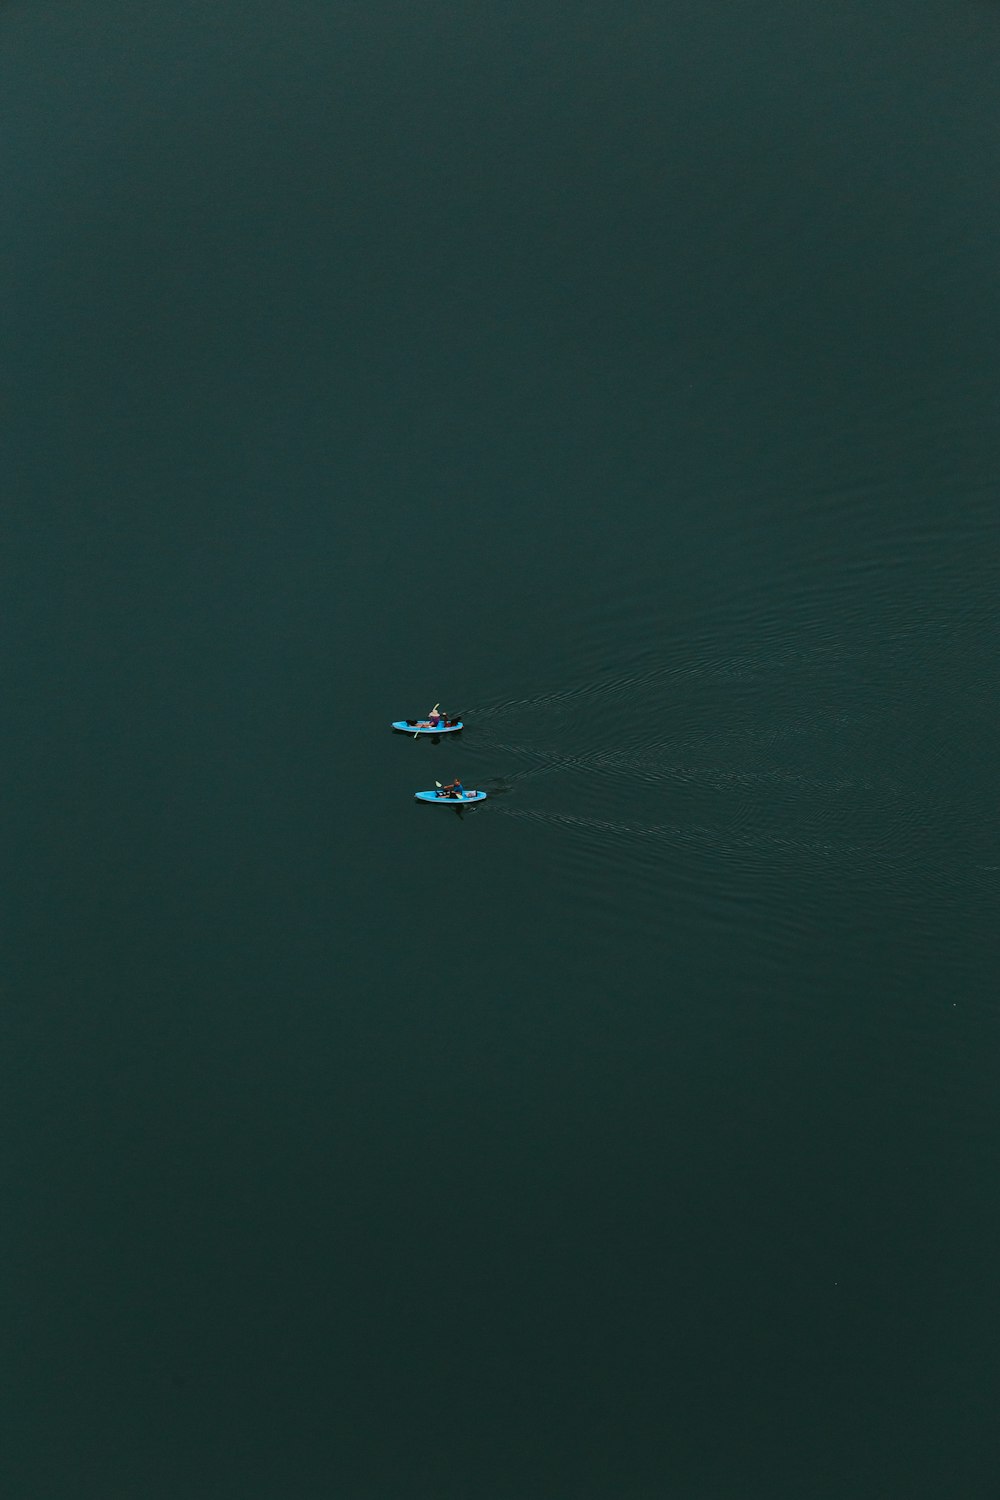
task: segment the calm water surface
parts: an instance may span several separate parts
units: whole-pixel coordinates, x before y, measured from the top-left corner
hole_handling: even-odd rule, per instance
[[[997,11],[976,3],[582,5],[152,3],[37,3],[4,10],[6,360],[4,912],[4,1493],[21,1500],[119,1494],[151,1500],[590,1500],[925,1500],[996,1495],[998,1452],[997,760],[1000,537],[997,503]],[[439,700],[468,719],[460,742],[412,743],[387,728]],[[415,806],[411,793],[457,774],[494,795],[466,815]]]

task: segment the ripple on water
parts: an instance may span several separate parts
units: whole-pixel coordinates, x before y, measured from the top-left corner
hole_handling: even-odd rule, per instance
[[[709,640],[693,641],[686,654],[677,643],[659,660],[649,644],[630,670],[605,670],[564,686],[496,700],[476,710],[476,752],[509,781],[512,794],[493,810],[549,834],[547,855],[566,898],[609,923],[661,927],[665,916],[700,922],[706,937],[716,940],[767,912],[767,941],[774,951],[814,923],[857,932],[876,920],[885,900],[962,899],[972,877],[985,889],[987,874],[971,875],[976,861],[989,864],[988,846],[967,847],[968,811],[957,805],[946,773],[949,739],[928,722],[915,734],[907,698],[895,675],[891,655],[849,633],[840,641],[785,637],[770,623],[735,652]],[[908,622],[913,635],[932,647],[939,637],[933,622]]]

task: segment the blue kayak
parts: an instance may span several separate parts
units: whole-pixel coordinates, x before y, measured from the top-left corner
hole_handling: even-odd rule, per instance
[[[431,726],[425,718],[424,720],[409,720],[393,721],[392,726],[393,730],[408,733],[412,735],[437,735],[458,732],[463,728],[462,720],[450,722],[443,721],[436,726]]]
[[[475,790],[468,790],[461,796],[446,796],[439,790],[415,792],[415,799],[423,802],[436,803],[457,807],[484,800],[487,796],[486,792]]]

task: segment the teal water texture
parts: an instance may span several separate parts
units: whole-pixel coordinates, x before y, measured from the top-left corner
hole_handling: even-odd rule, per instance
[[[3,11],[6,195],[4,1029],[4,1493],[21,1500],[121,1494],[152,1500],[467,1500],[914,1500],[995,1496],[998,1461],[997,753],[998,685],[996,10],[983,4],[537,3],[39,3]],[[458,741],[412,742],[388,727],[439,702],[468,721]],[[463,815],[414,803],[413,792],[456,776],[492,795]]]

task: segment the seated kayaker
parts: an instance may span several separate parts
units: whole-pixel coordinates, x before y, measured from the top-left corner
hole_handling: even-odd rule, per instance
[[[465,794],[464,785],[457,779],[452,782],[445,785],[441,788],[441,792],[442,796],[452,798],[462,798]]]
[[[440,712],[438,704],[428,713],[427,725],[432,728],[438,728],[445,720],[445,716]]]

